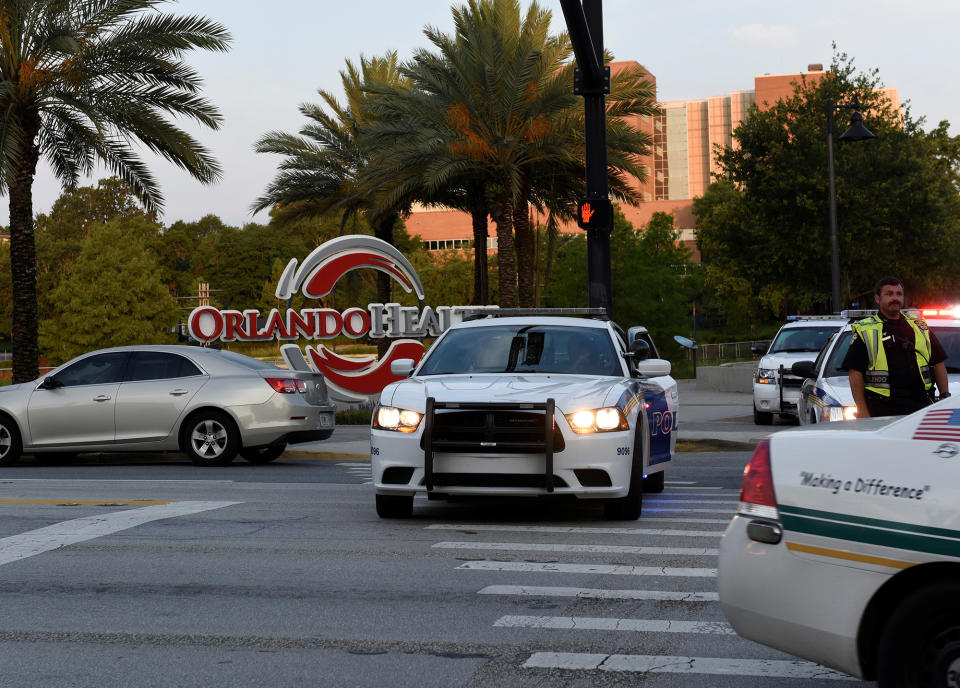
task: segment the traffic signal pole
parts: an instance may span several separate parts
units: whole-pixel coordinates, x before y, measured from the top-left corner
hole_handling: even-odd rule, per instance
[[[586,197],[578,204],[578,224],[587,231],[588,259],[588,288],[589,308],[605,308],[608,314],[612,314],[611,265],[610,237],[612,230],[613,212],[609,198],[606,141],[606,119],[605,96],[610,90],[610,70],[604,64],[603,47],[602,0],[573,0],[560,0],[578,66],[575,75],[574,92],[584,97]]]

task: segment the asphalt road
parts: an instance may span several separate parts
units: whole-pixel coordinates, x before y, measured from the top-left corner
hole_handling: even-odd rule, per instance
[[[0,473],[0,686],[358,686],[680,686],[809,688],[837,685],[838,675],[732,635],[716,599],[716,547],[734,509],[747,453],[679,454],[662,495],[647,495],[643,517],[637,522],[607,522],[598,506],[544,501],[416,502],[413,519],[389,522],[376,518],[367,462],[283,457],[274,464],[201,469],[173,458],[56,465],[21,464]]]

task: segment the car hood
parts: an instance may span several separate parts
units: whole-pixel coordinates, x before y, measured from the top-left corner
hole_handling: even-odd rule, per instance
[[[768,354],[762,357],[759,363],[759,368],[774,369],[778,369],[780,365],[783,365],[787,374],[791,374],[791,367],[793,363],[806,360],[813,361],[817,358],[818,352],[812,351],[803,351],[799,352],[779,352],[772,354]]]
[[[587,408],[598,408],[604,406],[610,391],[621,378],[599,378],[576,375],[536,375],[450,375],[417,377],[398,382],[391,391],[388,387],[381,397],[381,403],[421,412],[425,410],[426,398],[432,397],[439,402],[499,402],[542,403],[548,398],[553,398],[559,410],[566,412]]]
[[[26,391],[36,385],[38,381],[34,380],[29,382],[0,386],[0,395],[5,394],[22,392]]]

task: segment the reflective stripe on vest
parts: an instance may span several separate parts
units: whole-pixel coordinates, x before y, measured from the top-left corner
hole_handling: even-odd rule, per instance
[[[890,397],[889,368],[882,340],[883,321],[877,316],[871,316],[853,324],[852,329],[855,335],[860,337],[866,347],[869,361],[868,368],[864,373],[864,381],[866,389],[882,396]],[[901,313],[915,333],[915,351],[918,369],[925,389],[932,388],[932,377],[928,363],[931,351],[929,331],[925,324],[921,329],[914,317]]]

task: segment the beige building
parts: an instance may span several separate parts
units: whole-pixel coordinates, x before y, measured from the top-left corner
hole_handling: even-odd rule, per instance
[[[642,200],[638,207],[622,206],[623,213],[636,229],[645,226],[655,212],[672,213],[682,241],[696,252],[693,210],[693,199],[702,195],[715,174],[719,172],[713,153],[716,146],[734,146],[733,133],[755,103],[762,110],[793,93],[795,83],[803,79],[817,81],[825,74],[821,65],[809,65],[807,71],[790,74],[771,75],[767,74],[754,77],[754,88],[702,99],[661,102],[657,116],[637,118],[633,124],[652,137],[652,151],[645,163],[649,171],[647,181],[636,186]],[[407,232],[421,238],[430,250],[471,246],[473,236],[470,216],[463,212],[445,209],[418,209],[407,221]],[[657,78],[636,62],[618,62],[611,65],[613,72],[629,66],[641,66],[655,86]],[[897,110],[901,105],[896,89],[886,88],[882,90]],[[488,225],[488,250],[496,250],[495,227],[491,221]],[[576,224],[570,221],[560,229],[565,232],[581,232]],[[544,218],[534,215],[534,222],[543,222]]]

